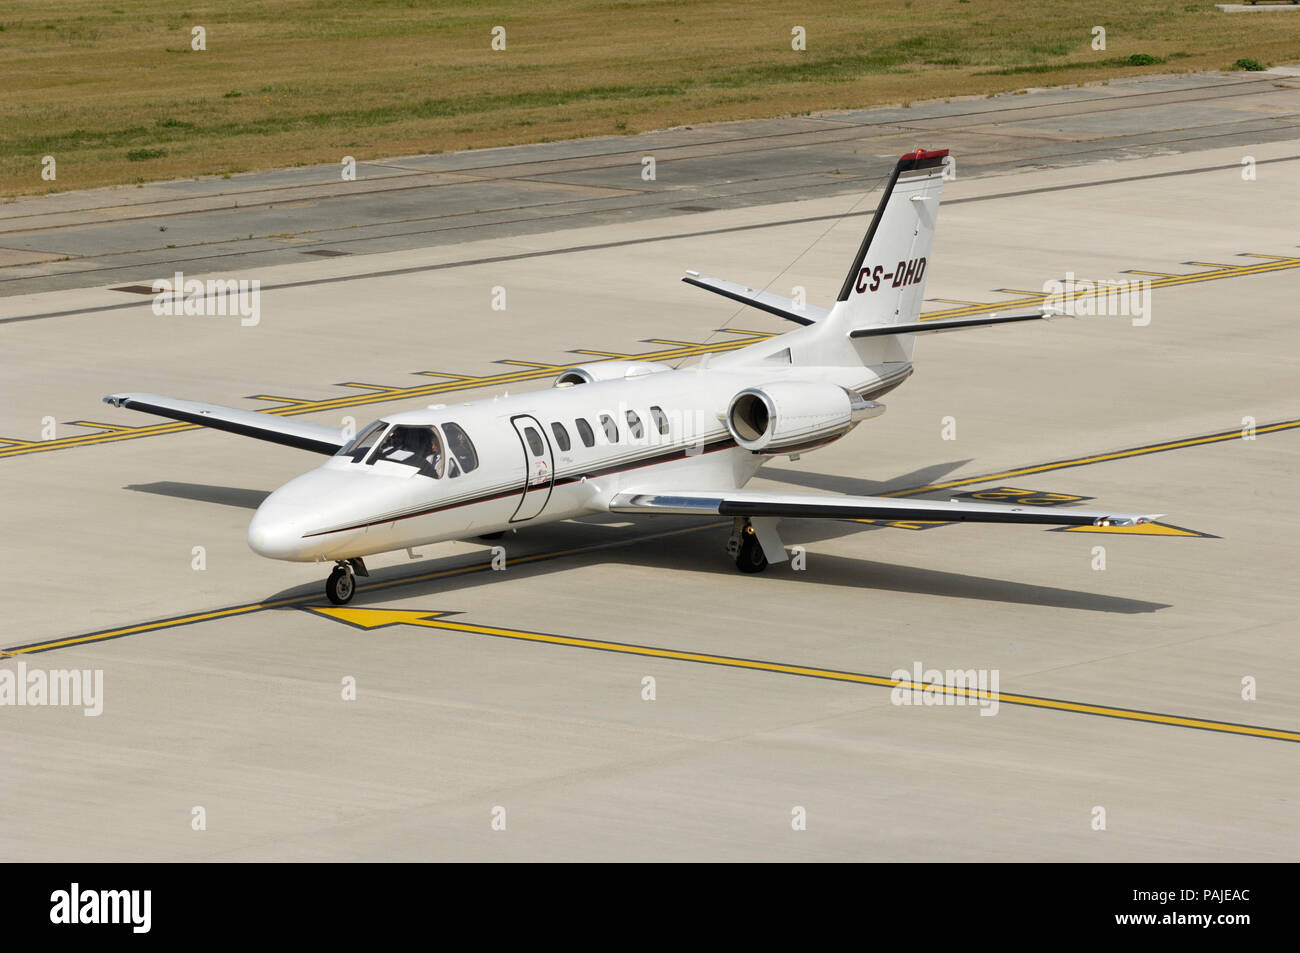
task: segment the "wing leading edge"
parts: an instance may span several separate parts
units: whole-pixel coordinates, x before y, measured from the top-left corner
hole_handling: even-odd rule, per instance
[[[609,505],[610,512],[628,514],[690,515],[744,517],[786,517],[852,520],[869,519],[984,522],[1059,525],[1136,525],[1153,521],[1164,514],[1142,515],[1100,511],[876,497],[834,496],[776,493],[746,490],[713,491],[624,492],[616,495]]]
[[[331,456],[346,444],[339,430],[264,413],[143,393],[110,394],[102,399],[107,404],[220,430]]]

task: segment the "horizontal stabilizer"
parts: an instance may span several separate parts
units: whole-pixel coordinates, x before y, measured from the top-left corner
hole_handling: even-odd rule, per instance
[[[853,338],[859,338],[883,335],[912,334],[923,334],[1050,318],[1060,316],[1059,312],[1046,311],[1034,313],[1000,316],[995,314],[980,318],[960,319],[945,319],[863,327],[851,330],[849,336]]]
[[[713,292],[730,299],[805,326],[813,324],[827,316],[830,311],[747,286],[689,271],[682,280],[687,283]]]
[[[820,518],[850,520],[864,519],[1017,523],[1076,526],[1131,526],[1153,521],[1163,514],[1141,515],[1100,511],[896,498],[777,493],[739,489],[712,492],[704,491],[625,492],[615,495],[609,506],[610,512],[628,514],[699,515],[703,516]]]
[[[124,393],[103,397],[104,402],[112,405],[237,434],[331,456],[345,445],[341,430],[264,413],[143,393]]]

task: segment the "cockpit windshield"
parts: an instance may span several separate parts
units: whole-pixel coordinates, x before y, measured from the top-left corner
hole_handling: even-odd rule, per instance
[[[446,459],[441,437],[437,429],[432,426],[418,426],[394,425],[384,436],[378,447],[364,463],[372,465],[379,461],[402,464],[415,467],[423,474],[438,479],[444,475]]]
[[[461,427],[454,423],[446,423],[441,430],[435,425],[391,425],[386,421],[380,420],[368,426],[350,443],[337,452],[337,456],[350,458],[353,462],[371,465],[381,461],[414,467],[423,475],[436,479],[458,476],[478,468],[478,459],[472,441]]]
[[[349,457],[355,462],[362,460],[370,450],[383,432],[389,426],[387,422],[380,420],[369,425],[348,444],[338,451],[337,455]]]

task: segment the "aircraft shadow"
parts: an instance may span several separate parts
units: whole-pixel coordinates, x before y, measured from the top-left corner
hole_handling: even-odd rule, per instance
[[[123,489],[197,501],[213,503],[255,510],[268,495],[268,491],[200,484],[166,481],[153,482],[155,483],[126,485]]]
[[[701,527],[698,519],[661,517],[636,521],[635,527],[601,525],[610,518],[602,516],[590,521],[573,521],[534,527],[504,537],[509,559],[536,553],[554,552],[561,555],[510,564],[500,580],[567,571],[576,560],[613,562],[630,566],[693,572],[743,580],[723,550],[730,526]],[[969,600],[1121,614],[1147,613],[1170,607],[1166,604],[962,573],[841,556],[814,554],[808,571],[794,571],[788,563],[769,568],[757,581],[776,576],[781,583],[842,586],[856,589],[901,592]],[[418,578],[462,567],[484,565],[491,543],[485,543],[483,554],[428,559],[373,570],[370,579],[362,579],[352,606],[379,604],[396,596],[405,598],[424,589],[436,600],[429,608],[449,609],[445,598],[461,585],[482,586],[490,572],[476,571],[430,579]],[[786,544],[801,544],[884,527],[816,521],[788,521]],[[268,596],[266,600],[298,599],[327,605],[321,586],[330,567],[322,563],[321,582],[291,588]]]
[[[879,481],[786,468],[762,467],[757,474],[758,478],[819,490],[854,495],[879,495],[883,493],[907,488],[928,486],[948,474],[971,462],[969,459],[931,465],[885,481]]]
[[[764,573],[778,576],[782,581],[937,596],[980,601],[1110,613],[1135,614],[1155,612],[1170,605],[1092,592],[1025,583],[1006,579],[820,553],[809,555],[809,569],[795,572],[787,562],[767,569]],[[618,557],[619,562],[666,569],[684,569],[695,572],[734,576],[738,572],[719,547],[704,545],[689,553],[656,539]],[[801,544],[840,535],[787,532],[787,545]],[[727,530],[719,530],[718,539],[724,541]]]

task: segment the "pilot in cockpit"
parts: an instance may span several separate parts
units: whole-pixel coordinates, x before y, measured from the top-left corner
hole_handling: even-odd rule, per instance
[[[441,478],[443,471],[443,454],[437,431],[430,428],[428,432],[429,437],[427,451],[424,457],[427,471],[436,479]]]

